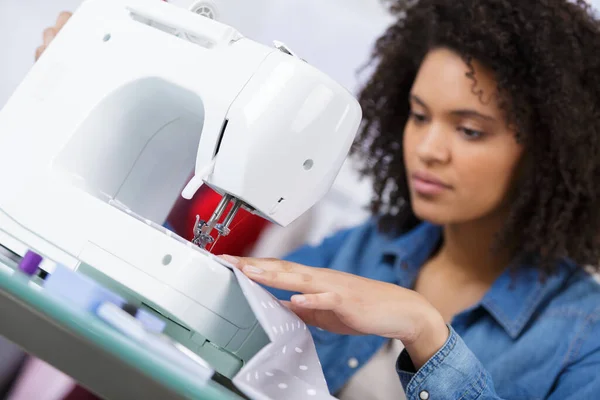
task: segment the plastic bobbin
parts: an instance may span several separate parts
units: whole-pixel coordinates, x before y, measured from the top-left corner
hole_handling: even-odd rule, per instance
[[[146,330],[156,333],[162,333],[167,323],[151,313],[139,308],[133,304],[129,303],[126,303],[122,305],[121,309],[131,316],[137,320],[143,325]]]
[[[36,274],[41,263],[43,259],[40,255],[30,250],[28,250],[24,257],[21,260],[19,264],[19,269],[24,273],[31,276]]]
[[[126,302],[122,297],[101,285],[89,277],[74,271],[62,265],[58,264],[54,272],[48,275],[44,282],[44,287],[47,293],[60,297],[71,305],[87,311],[95,313],[97,308],[104,303],[111,303],[121,308]]]
[[[164,321],[152,314],[142,309],[139,309],[136,314],[135,317],[144,327],[148,331],[159,334],[163,332],[166,326],[166,321]]]

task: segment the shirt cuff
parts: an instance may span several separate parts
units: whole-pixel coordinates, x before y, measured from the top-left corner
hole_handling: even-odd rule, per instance
[[[448,325],[450,336],[440,350],[416,372],[407,350],[403,350],[398,358],[396,368],[408,400],[447,399],[476,400],[491,382],[489,375],[480,362],[452,327]]]

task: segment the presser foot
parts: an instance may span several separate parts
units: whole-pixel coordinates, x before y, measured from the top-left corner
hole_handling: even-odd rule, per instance
[[[213,248],[216,241],[211,235],[211,232],[215,229],[218,233],[217,241],[220,236],[227,236],[230,232],[230,225],[243,203],[239,200],[230,195],[224,195],[209,221],[205,221],[200,219],[199,215],[197,215],[193,230],[193,236],[192,243],[193,243],[204,249],[211,243]],[[226,207],[230,202],[234,202],[232,208],[226,213]],[[219,223],[220,220],[224,213],[225,215],[223,222]]]
[[[193,232],[193,236],[192,243],[204,249],[215,240],[210,234],[211,229],[208,225],[206,221],[200,219],[199,216],[196,216],[196,221],[194,225]]]
[[[211,236],[206,235],[202,235],[198,237],[195,237],[192,241],[194,244],[204,249],[210,244],[214,242],[216,240]]]

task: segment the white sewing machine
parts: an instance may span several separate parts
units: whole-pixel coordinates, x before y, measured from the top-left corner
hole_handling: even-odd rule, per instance
[[[0,114],[0,244],[13,249],[30,248],[50,259],[91,276],[170,322],[165,332],[180,341],[230,377],[267,342],[267,338],[250,309],[230,269],[203,248],[213,240],[214,231],[227,235],[234,212],[242,207],[284,227],[319,201],[329,190],[351,146],[361,119],[360,105],[347,90],[276,42],[273,48],[250,40],[228,26],[158,0],[88,0],[80,7],[32,69]],[[195,245],[161,227],[179,194],[189,199],[203,182],[225,196],[210,221],[199,221]],[[222,215],[228,202],[234,203],[230,215]]]

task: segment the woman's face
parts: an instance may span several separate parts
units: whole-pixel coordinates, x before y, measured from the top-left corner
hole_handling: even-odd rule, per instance
[[[431,51],[423,61],[412,88],[410,96],[411,114],[404,131],[404,157],[413,211],[418,218],[442,225],[470,222],[489,216],[504,208],[523,151],[522,146],[516,142],[514,132],[508,128],[496,98],[496,83],[492,73],[481,65],[473,62],[476,84],[465,74],[470,71],[463,59],[457,54],[447,49],[436,49]]]

